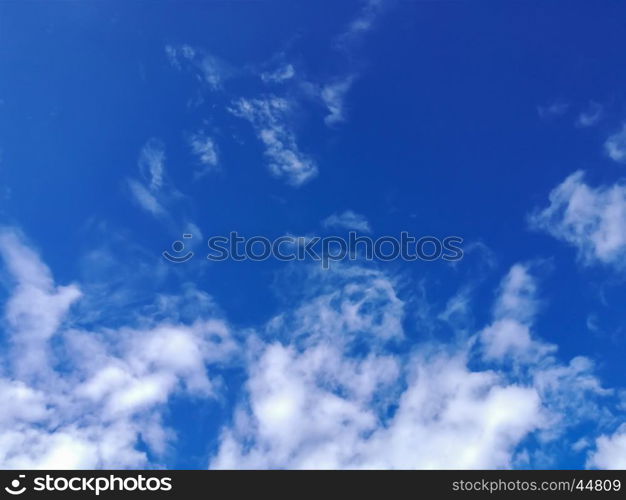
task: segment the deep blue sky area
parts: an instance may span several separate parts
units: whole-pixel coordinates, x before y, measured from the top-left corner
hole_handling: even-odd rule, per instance
[[[214,313],[235,332],[237,362],[218,361],[221,372],[214,376],[206,360],[214,395],[186,393],[186,378],[157,405],[158,414],[124,414],[129,426],[155,422],[171,433],[164,451],[139,432],[129,446],[146,454],[145,462],[97,457],[86,466],[131,466],[202,468],[210,465],[273,467],[361,466],[367,462],[334,461],[311,451],[328,437],[319,428],[283,457],[262,404],[261,374],[264,345],[281,342],[304,354],[313,344],[300,338],[329,320],[328,314],[305,320],[316,295],[343,289],[345,278],[308,276],[310,263],[207,261],[206,238],[235,231],[245,236],[346,235],[351,223],[330,224],[329,216],[352,213],[371,227],[371,235],[462,236],[464,256],[459,262],[382,262],[362,264],[392,281],[403,310],[400,321],[405,340],[389,348],[402,367],[390,399],[409,387],[415,353],[466,349],[467,370],[494,373],[514,386],[537,390],[543,406],[533,424],[512,424],[493,438],[505,451],[478,453],[462,467],[601,467],[626,463],[626,433],[622,434],[625,338],[626,199],[623,182],[626,157],[626,67],[624,63],[626,3],[617,1],[244,1],[0,1],[0,216],[4,227],[49,268],[56,285],[76,284],[83,294],[59,322],[57,371],[72,373],[62,339],[74,330],[91,331],[94,338],[167,324],[190,325]],[[512,357],[495,362],[489,351],[497,342],[484,330],[505,317],[529,328],[537,344],[499,340]],[[5,351],[20,343],[15,334],[28,319],[11,317],[11,298],[23,283],[12,273],[10,251],[3,277]],[[581,395],[597,383],[598,404],[557,433],[569,390]],[[225,429],[236,429],[242,412],[249,416],[242,454],[234,465],[226,460]],[[194,259],[180,266],[165,261],[160,253],[190,231]],[[299,183],[286,156],[308,160],[316,172]],[[553,194],[577,170],[585,173],[575,186],[589,197]],[[506,277],[519,265],[533,285],[512,286],[509,304]],[[359,313],[383,317],[388,304],[375,300]],[[560,377],[576,356],[588,360],[589,368]],[[346,315],[339,329],[355,320],[335,296],[327,305]],[[216,157],[202,159],[192,144],[200,137]],[[298,392],[292,388],[266,408],[282,408]],[[408,459],[374,466],[427,466],[431,462]],[[339,381],[316,384],[344,398]],[[71,383],[87,383],[92,375],[78,371]],[[454,316],[444,313],[455,296],[460,304]],[[11,454],[0,449],[0,462],[12,467]],[[272,173],[272,162],[284,162],[284,174]],[[289,111],[266,110],[280,99]],[[375,399],[358,401],[361,416]],[[0,372],[8,380],[23,380],[8,369]],[[117,354],[138,371],[123,347]],[[381,285],[378,280],[363,289],[364,296]],[[192,291],[205,295],[206,303],[191,299]],[[270,146],[264,133],[272,133],[279,143]],[[382,428],[392,427],[377,408]],[[361,322],[355,331],[364,336],[368,328]],[[385,411],[392,417],[400,399]],[[316,399],[306,408],[322,408]],[[158,309],[170,299],[171,309]]]

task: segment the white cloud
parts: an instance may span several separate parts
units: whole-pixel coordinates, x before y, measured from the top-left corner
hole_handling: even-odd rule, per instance
[[[161,422],[165,405],[174,394],[184,392],[195,396],[214,397],[216,391],[211,369],[231,359],[236,352],[230,329],[221,319],[200,316],[193,323],[179,323],[166,319],[156,321],[148,317],[137,317],[138,327],[129,326],[94,331],[71,328],[72,321],[79,321],[69,311],[70,306],[82,294],[76,285],[55,285],[49,270],[14,230],[4,230],[0,235],[0,250],[7,270],[15,282],[4,312],[12,342],[1,352],[4,357],[0,381],[0,463],[3,468],[61,468],[142,467],[149,463],[142,441],[153,453],[162,453],[174,436]],[[204,306],[205,316],[211,315],[212,310]]]
[[[265,146],[265,155],[269,161],[269,169],[276,177],[283,178],[290,184],[294,186],[299,186],[310,180],[318,174],[318,168],[314,161],[299,150],[294,133],[287,126],[287,116],[290,111],[290,104],[288,100],[272,96],[258,99],[240,99],[234,102],[230,110],[235,116],[248,120],[254,127],[258,137]]]
[[[372,29],[377,18],[385,4],[385,0],[364,0],[362,7],[354,19],[351,20],[346,29],[337,39],[337,46],[344,48],[361,40],[364,35]]]
[[[569,104],[562,101],[556,101],[552,103],[544,106],[538,106],[537,109],[540,118],[545,119],[550,119],[558,117],[563,115],[567,112],[569,108]]]
[[[333,214],[326,218],[321,224],[326,228],[336,228],[352,230],[368,233],[371,233],[371,228],[367,219],[362,215],[356,213],[351,210],[347,210],[340,214]]]
[[[626,251],[626,186],[620,183],[609,186],[592,187],[585,183],[583,172],[579,171],[571,175],[551,192],[549,197],[550,203],[548,207],[531,215],[531,225],[550,234],[556,238],[575,246],[581,259],[586,263],[599,262],[622,268]]]
[[[165,154],[163,144],[157,139],[151,138],[143,147],[140,153],[138,164],[140,172],[148,184],[150,191],[157,191],[162,188],[163,182],[165,159]]]
[[[196,176],[202,176],[214,170],[218,167],[219,163],[218,155],[216,146],[212,138],[203,131],[198,131],[190,136],[189,143],[192,153],[196,156],[199,162],[204,168],[196,172]]]
[[[345,96],[351,87],[355,78],[354,74],[350,76],[340,79],[328,84],[324,85],[321,90],[321,97],[328,109],[328,114],[325,118],[325,123],[330,126],[345,121],[345,113],[344,104]]]
[[[181,68],[181,60],[193,60],[196,54],[196,52],[194,48],[188,45],[182,45],[178,47],[171,45],[166,45],[165,50],[166,55],[171,65],[179,69]]]
[[[163,215],[165,211],[163,207],[157,199],[156,196],[140,183],[132,179],[128,179],[128,184],[131,193],[136,202],[145,210],[155,216]]]
[[[448,344],[417,343],[404,332],[408,304],[397,296],[398,282],[379,270],[339,265],[332,271],[312,269],[308,281],[298,288],[304,298],[239,343],[226,322],[219,317],[209,296],[192,288],[177,296],[162,296],[146,314],[137,313],[132,324],[98,329],[79,328],[80,319],[70,307],[82,295],[77,285],[56,285],[49,270],[14,229],[0,232],[0,251],[13,284],[4,314],[12,341],[2,353],[0,377],[0,465],[6,468],[57,468],[144,467],[167,450],[177,435],[164,422],[172,397],[215,398],[220,388],[220,368],[245,362],[247,381],[230,425],[223,428],[211,467],[393,468],[494,468],[515,466],[518,454],[533,454],[528,436],[535,435],[543,442],[560,439],[569,450],[580,436],[563,439],[563,431],[584,421],[601,422],[604,417],[596,399],[606,394],[595,376],[592,361],[579,356],[566,365],[555,360],[553,347],[535,338],[531,328],[537,308],[536,283],[527,266],[514,265],[502,281],[494,304],[492,325],[507,320],[525,328],[522,342],[495,342],[482,330],[472,338]],[[600,437],[589,465],[601,466],[619,455],[623,438],[618,434]],[[481,365],[479,355],[502,344],[507,347]],[[515,352],[516,370],[501,368],[509,352]],[[46,350],[47,356],[32,359],[30,349]],[[18,344],[21,338],[36,337],[36,343]],[[20,353],[20,366],[5,362]],[[37,370],[28,370],[28,363],[37,363]],[[194,302],[190,316],[184,311]]]
[[[520,264],[515,264],[511,268],[501,283],[498,296],[494,308],[494,315],[497,319],[510,318],[524,322],[528,322],[534,317],[537,308],[536,299],[536,285],[535,280],[530,274],[527,266]]]
[[[393,343],[401,341],[405,305],[394,295],[394,284],[381,273],[354,268],[340,271],[338,292],[310,297],[291,314],[279,316],[270,322],[268,340],[255,339],[255,354],[250,358],[246,400],[237,408],[233,424],[222,431],[219,450],[209,465],[214,468],[496,468],[513,466],[526,438],[534,433],[553,439],[585,416],[593,421],[597,413],[576,413],[571,406],[604,394],[584,357],[565,367],[546,354],[554,349],[544,349],[544,357],[521,359],[518,371],[470,368],[474,341],[457,345],[422,344],[406,355],[394,355]],[[503,281],[494,309],[494,320],[528,321],[535,308],[535,284],[524,266],[515,266]],[[371,296],[374,281],[389,291]],[[522,348],[542,342],[531,338]],[[553,426],[561,431],[547,433]]]
[[[5,304],[5,318],[8,324],[10,334],[16,350],[12,363],[16,371],[25,377],[46,376],[49,363],[50,349],[48,342],[62,322],[70,307],[81,295],[76,285],[56,286],[49,271],[37,258],[33,251],[21,244],[20,237],[16,231],[3,229],[0,235],[0,252],[15,283],[14,293]]]
[[[524,362],[535,362],[555,350],[553,346],[534,340],[531,335],[531,327],[536,311],[536,284],[534,279],[530,274],[527,267],[516,263],[502,281],[494,308],[494,322],[480,332],[480,338],[485,358],[492,361],[502,361],[508,359]]]
[[[223,84],[223,80],[231,73],[230,69],[219,59],[201,49],[185,45],[176,46],[168,44],[165,48],[166,55],[171,65],[177,69],[181,69],[186,65],[192,68],[196,73],[197,78],[208,85],[211,90],[220,90]]]
[[[294,78],[295,74],[295,67],[291,64],[286,64],[271,72],[265,72],[261,74],[261,79],[265,82],[280,83],[290,79]]]
[[[576,121],[576,125],[580,127],[590,127],[595,125],[599,122],[602,117],[604,109],[602,105],[596,102],[592,101],[588,105],[587,109],[580,113]]]
[[[623,125],[621,130],[615,133],[608,138],[604,144],[605,150],[609,157],[613,160],[620,163],[626,163],[626,124]]]
[[[154,138],[150,138],[141,149],[138,160],[138,168],[143,182],[133,179],[127,179],[127,183],[130,193],[135,201],[145,210],[156,217],[168,214],[163,205],[163,191],[165,175],[165,154],[162,142]]]
[[[626,424],[620,427],[613,435],[603,435],[597,438],[596,443],[596,448],[590,452],[587,461],[587,467],[601,469],[626,469]]]

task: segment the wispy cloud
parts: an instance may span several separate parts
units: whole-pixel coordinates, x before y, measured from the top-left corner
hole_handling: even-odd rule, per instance
[[[165,164],[165,155],[163,143],[155,138],[150,138],[142,149],[139,156],[138,165],[141,173],[146,180],[151,191],[157,191],[163,186],[163,180]]]
[[[261,74],[261,78],[264,82],[268,82],[279,83],[289,80],[295,77],[295,67],[291,64],[284,64],[275,70],[270,72],[264,72]]]
[[[127,184],[131,195],[136,202],[145,210],[155,216],[160,216],[167,213],[159,198],[161,198],[165,174],[165,154],[163,145],[158,139],[150,138],[141,149],[138,160],[138,166],[140,174],[144,181],[143,183],[135,179],[127,179]]]
[[[196,172],[196,177],[202,176],[217,169],[219,165],[219,161],[217,148],[213,139],[201,130],[189,136],[189,144],[192,154],[196,157],[202,168]]]
[[[128,186],[135,201],[145,210],[155,216],[160,216],[166,212],[155,196],[145,187],[140,183],[133,179],[128,179]]]
[[[371,227],[367,219],[362,215],[356,213],[351,210],[347,210],[340,214],[333,214],[326,218],[321,224],[326,228],[336,228],[360,231],[360,232],[371,233]]]
[[[580,113],[575,123],[579,127],[591,127],[597,124],[603,116],[604,108],[601,104],[591,101],[586,109]]]
[[[559,117],[565,114],[569,110],[570,104],[562,101],[556,101],[546,105],[538,106],[537,109],[540,118],[547,120]]]
[[[350,89],[355,79],[355,75],[351,75],[346,77],[324,85],[321,90],[321,97],[328,109],[328,113],[325,119],[325,123],[330,126],[345,120],[345,106],[344,102],[346,94]]]
[[[337,46],[344,49],[353,44],[361,40],[364,35],[372,29],[378,16],[386,4],[390,3],[389,0],[364,0],[363,5],[357,15],[349,23],[346,29],[337,38]]]
[[[624,124],[621,130],[615,133],[608,138],[604,144],[605,150],[609,157],[613,160],[620,163],[626,163],[626,124]]]
[[[176,45],[167,45],[165,48],[166,55],[170,63],[174,68],[179,69],[188,66],[194,69],[199,80],[205,83],[213,90],[221,90],[224,79],[228,77],[232,72],[229,66],[216,57],[202,49],[186,45],[174,46]]]
[[[237,99],[229,109],[236,116],[248,120],[254,127],[258,137],[265,146],[265,155],[269,161],[269,169],[276,177],[283,178],[290,184],[294,186],[299,186],[307,182],[317,175],[318,171],[316,163],[309,157],[300,151],[294,134],[287,124],[287,119],[291,106],[288,100],[274,96],[268,96],[258,99]]]

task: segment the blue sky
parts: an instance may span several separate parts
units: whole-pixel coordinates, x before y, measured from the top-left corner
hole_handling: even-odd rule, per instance
[[[336,2],[0,2],[0,239],[1,269],[0,465],[5,467],[254,468],[626,468],[625,312],[626,200],[626,67],[623,61],[625,5],[619,2],[413,2],[367,0]],[[207,237],[236,231],[245,236],[343,236],[352,228],[378,237],[401,234],[463,237],[464,258],[458,262],[341,262],[327,270],[312,262],[210,262],[205,259]],[[195,258],[176,266],[160,255],[186,232]]]

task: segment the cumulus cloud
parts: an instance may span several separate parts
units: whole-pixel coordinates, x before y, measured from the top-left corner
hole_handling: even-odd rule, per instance
[[[237,99],[229,110],[236,116],[248,120],[254,127],[258,137],[265,147],[265,155],[269,162],[269,169],[275,177],[284,178],[290,185],[299,186],[307,182],[317,175],[318,169],[314,161],[309,157],[301,152],[297,144],[295,135],[288,125],[287,121],[291,106],[288,100],[273,96],[256,99]]]
[[[162,423],[164,406],[174,394],[183,393],[212,398],[215,394],[211,368],[231,358],[236,351],[229,327],[218,317],[199,317],[191,323],[138,318],[138,326],[125,326],[113,329],[85,330],[72,325],[81,319],[72,316],[69,307],[82,296],[77,285],[56,285],[49,270],[15,230],[3,230],[0,234],[0,250],[5,266],[14,283],[4,313],[11,341],[4,349],[3,369],[0,376],[0,453],[0,464],[5,468],[57,468],[142,467],[149,463],[148,452],[157,456],[165,450],[174,433]]]
[[[576,248],[581,259],[587,264],[598,262],[622,268],[626,251],[626,187],[621,183],[608,186],[593,187],[585,183],[583,172],[579,171],[570,176],[550,193],[548,207],[533,214],[530,219],[532,226],[544,231]]]
[[[216,310],[210,297],[197,290],[160,298],[147,314],[137,313],[129,324],[86,329],[71,306],[82,298],[79,286],[56,284],[50,271],[14,229],[0,232],[0,253],[12,284],[4,312],[9,338],[0,373],[0,464],[6,468],[51,468],[144,467],[154,463],[176,440],[176,432],[166,424],[167,408],[173,397],[214,398],[219,394],[221,368],[245,367],[245,383],[228,425],[222,429],[217,450],[209,463],[212,467],[381,468],[495,468],[515,466],[521,453],[533,457],[532,435],[543,443],[563,440],[564,430],[586,422],[601,423],[604,417],[597,400],[610,392],[600,386],[591,360],[578,356],[565,365],[555,358],[555,349],[535,336],[532,327],[537,308],[537,284],[527,265],[517,264],[504,276],[494,302],[492,323],[474,335],[447,344],[432,341],[417,343],[404,330],[409,304],[398,296],[398,282],[378,269],[342,265],[331,271],[312,269],[300,291],[300,298],[261,328],[240,339]],[[606,466],[608,457],[619,456],[622,437],[618,434],[598,437],[596,450],[590,454],[589,466]],[[523,335],[492,336],[484,332],[505,319],[525,328]],[[20,354],[18,366],[5,362]],[[188,314],[184,312],[194,300],[199,304]],[[580,436],[571,436],[570,449]],[[514,362],[515,370],[502,366]],[[46,354],[30,356],[30,350]]]
[[[4,228],[0,233],[0,253],[14,282],[14,292],[5,305],[5,316],[15,352],[12,363],[16,372],[29,379],[33,376],[46,376],[49,362],[50,350],[49,341],[62,322],[70,307],[81,295],[76,285],[56,286],[49,271],[37,258],[33,251],[21,244],[19,232]]]
[[[576,415],[567,404],[567,395],[578,394],[571,405],[579,405],[581,396],[591,400],[604,394],[584,359],[565,366],[548,355],[553,349],[539,349],[536,356],[518,359],[521,369],[469,368],[475,346],[493,343],[482,333],[459,345],[423,344],[402,356],[392,347],[405,338],[402,326],[407,305],[396,296],[394,282],[381,273],[353,267],[348,274],[343,271],[337,284],[342,291],[308,298],[289,315],[280,315],[268,324],[271,335],[256,340],[254,354],[249,358],[246,398],[238,407],[232,424],[222,430],[219,449],[209,465],[215,468],[496,468],[513,466],[527,436],[542,433],[543,439],[554,438],[558,433],[547,433],[549,427],[565,428],[584,418],[595,419],[596,413]],[[504,278],[494,309],[494,320],[529,321],[535,310],[535,283],[525,266],[517,265]],[[528,343],[514,343],[518,353],[541,341],[530,338]]]
[[[626,424],[620,427],[613,435],[603,435],[597,438],[595,445],[595,449],[590,452],[587,461],[587,467],[601,469],[626,469]]]
[[[620,163],[626,163],[626,123],[620,131],[616,132],[607,139],[604,145],[607,155],[613,160]]]
[[[351,210],[347,210],[339,214],[333,214],[322,221],[322,225],[326,228],[335,228],[353,230],[367,233],[371,233],[371,227],[367,219],[362,215],[356,213]]]

